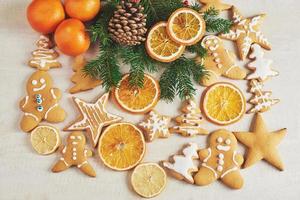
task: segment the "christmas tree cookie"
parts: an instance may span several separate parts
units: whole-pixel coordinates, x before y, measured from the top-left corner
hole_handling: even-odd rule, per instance
[[[200,108],[197,105],[193,99],[188,99],[184,104],[182,108],[182,112],[185,114],[179,115],[178,117],[174,118],[178,125],[171,128],[170,127],[170,132],[172,132],[180,134],[187,137],[198,135],[204,135],[208,134],[208,131],[202,128],[201,125],[203,121],[203,119]]]

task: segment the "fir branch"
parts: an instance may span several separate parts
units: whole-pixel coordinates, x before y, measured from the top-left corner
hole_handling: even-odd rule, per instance
[[[192,97],[195,93],[196,90],[193,85],[192,79],[198,82],[202,78],[204,74],[204,69],[202,65],[196,63],[194,60],[181,57],[181,58],[171,63],[164,72],[161,77],[160,82],[161,94],[161,98],[169,102],[172,101],[177,94],[181,99],[186,99]]]
[[[218,33],[228,33],[233,22],[227,19],[219,18],[218,19],[219,11],[212,7],[213,8],[209,8],[206,12],[205,10],[203,17],[206,23],[206,30],[207,32]]]
[[[201,44],[202,43],[197,43],[197,44],[190,46],[187,47],[187,50],[192,53],[195,53],[202,58],[205,58],[207,55],[207,49],[204,48]]]
[[[120,71],[120,67],[117,60],[117,53],[116,55],[117,48],[113,46],[107,47],[102,46],[100,50],[99,55],[96,59],[89,61],[83,70],[85,74],[101,80],[103,81],[103,87],[104,87],[106,91],[108,91],[113,87],[117,87],[119,82],[121,79],[122,75]]]
[[[145,49],[144,45],[138,45],[140,46],[126,47],[122,47],[120,51],[120,56],[123,60],[124,63],[130,65],[130,85],[132,86],[143,87],[144,81],[144,74],[146,70],[151,73],[156,72],[157,72],[157,65],[158,63],[156,61],[149,57]]]

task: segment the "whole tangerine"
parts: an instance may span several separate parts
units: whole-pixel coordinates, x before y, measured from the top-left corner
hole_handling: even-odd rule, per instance
[[[71,18],[70,19],[64,20],[57,28],[54,35],[54,39],[59,50],[63,52],[65,54],[71,56],[76,56],[81,54],[87,51],[90,45],[90,38],[88,34],[85,30],[85,26],[84,25],[80,20]]]
[[[41,33],[46,34],[54,32],[56,28],[65,18],[65,14],[63,6],[60,0],[33,0],[29,5],[27,8],[27,18],[30,24],[34,30]]]
[[[94,18],[98,13],[100,9],[100,0],[65,0],[65,6],[66,12],[70,17],[78,19],[85,22],[86,21],[88,21]]]

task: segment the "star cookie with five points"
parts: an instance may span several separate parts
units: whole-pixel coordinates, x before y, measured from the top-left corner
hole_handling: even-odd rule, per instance
[[[222,3],[221,1],[223,0],[197,0],[202,4],[204,4],[201,8],[200,12],[204,12],[212,8],[214,8],[219,11],[227,10],[231,8],[232,6],[233,5]]]
[[[244,18],[237,9],[236,7],[232,7],[233,15],[233,23],[234,23],[228,33],[224,33],[219,35],[221,38],[236,41],[239,52],[240,57],[242,60],[246,60],[245,59],[249,53],[252,44],[255,43],[267,50],[271,50],[271,47],[269,42],[268,41],[259,29],[262,22],[265,17],[265,14],[263,14],[248,18]]]
[[[120,121],[122,120],[122,118],[116,115],[111,114],[107,112],[105,107],[108,100],[109,95],[110,94],[106,93],[97,100],[96,103],[88,103],[78,98],[74,97],[73,99],[76,105],[79,109],[81,113],[81,116],[74,122],[69,126],[65,128],[66,131],[85,130],[87,130],[89,134],[93,147],[96,147],[103,127],[107,126]]]
[[[149,113],[145,120],[143,122],[139,123],[139,125],[145,132],[145,137],[148,142],[152,142],[155,138],[166,138],[170,136],[169,128],[168,127],[171,120],[171,118],[167,116],[161,115],[157,112],[153,110],[149,112]]]
[[[240,142],[245,145],[248,149],[247,156],[246,160],[244,164],[244,168],[250,167],[259,161],[264,160],[281,171],[285,168],[280,158],[277,148],[278,145],[287,133],[287,129],[286,128],[271,132],[269,132],[263,119],[261,114],[257,113],[252,122],[251,132],[235,132],[234,134],[238,140]]]

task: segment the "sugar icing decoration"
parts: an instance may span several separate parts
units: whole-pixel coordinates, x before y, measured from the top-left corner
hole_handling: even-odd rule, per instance
[[[194,183],[193,176],[192,178],[192,173],[198,171],[198,167],[197,166],[194,162],[195,159],[198,159],[198,152],[197,154],[198,149],[199,149],[197,144],[195,143],[189,143],[182,151],[183,155],[176,155],[172,156],[173,163],[164,160],[163,165],[164,167],[180,175],[180,178],[192,184]]]

